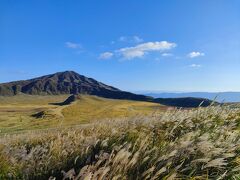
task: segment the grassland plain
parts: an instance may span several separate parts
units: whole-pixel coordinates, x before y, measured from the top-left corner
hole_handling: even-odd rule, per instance
[[[74,127],[70,128],[31,132],[11,135],[6,135],[0,138],[0,179],[101,179],[169,179],[231,179],[236,180],[240,178],[240,110],[236,108],[222,107],[217,107],[200,108],[189,110],[183,110],[167,111],[163,114],[157,112],[151,116],[137,116],[128,118],[111,120],[99,121],[84,127]]]
[[[168,107],[153,103],[136,101],[124,100],[115,100],[97,97],[93,96],[81,95],[79,99],[75,102],[69,105],[61,106],[56,104],[63,102],[69,95],[41,96],[21,95],[16,96],[6,97],[0,96],[0,134],[9,133],[13,133],[20,132],[28,130],[36,130],[50,128],[58,128],[77,125],[86,123],[90,123],[94,121],[106,119],[129,117],[135,116],[140,114],[144,115],[148,115],[157,111],[165,111]],[[32,115],[39,115],[38,117]]]

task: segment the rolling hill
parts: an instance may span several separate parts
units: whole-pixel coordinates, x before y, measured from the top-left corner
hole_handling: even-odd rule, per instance
[[[29,95],[21,94],[23,95],[9,96],[0,96],[0,134],[22,132],[28,130],[39,130],[59,128],[70,127],[96,122],[100,122],[106,120],[122,119],[129,117],[147,116],[157,112],[164,112],[170,108],[156,103],[139,101],[123,100],[105,98],[89,95],[47,95],[43,96],[35,95]]]
[[[211,100],[200,98],[187,97],[185,98],[158,98],[154,99],[154,102],[162,104],[168,106],[183,107],[187,108],[196,107],[200,106],[205,107],[209,106],[212,102]]]

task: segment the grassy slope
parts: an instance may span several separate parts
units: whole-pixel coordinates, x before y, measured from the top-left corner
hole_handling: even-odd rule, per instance
[[[60,106],[50,104],[55,103],[63,102],[69,95],[51,96],[41,96],[19,95],[21,96],[5,97],[0,97],[0,129],[1,133],[6,133],[27,130],[32,130],[50,128],[62,127],[79,124],[92,122],[92,121],[105,119],[110,118],[119,118],[133,116],[139,114],[143,114],[145,115],[150,114],[159,109],[163,110],[167,108],[166,107],[153,103],[133,101],[123,100],[114,100],[96,97],[94,96],[81,96],[81,99],[74,103],[70,105],[66,106]],[[43,111],[47,114],[53,116],[48,116],[45,118],[35,118],[31,116],[36,113]]]
[[[121,118],[139,115],[139,114],[144,115],[148,115],[155,112],[156,111],[162,110],[166,110],[167,107],[158,104],[146,102],[133,101],[125,100],[117,100],[101,98],[94,96],[81,96],[80,100],[79,100],[75,103],[65,108],[64,108],[62,112],[65,118],[64,122],[62,123],[71,123],[80,122],[78,123],[85,122],[90,122],[104,119]]]
[[[53,96],[36,96],[24,95],[20,95],[18,96],[14,96],[6,97],[0,96],[0,129],[1,133],[10,132],[20,131],[30,129],[44,128],[49,123],[44,120],[40,121],[32,117],[31,116],[31,115],[40,111],[42,111],[58,107],[53,105],[49,105],[49,103],[56,102],[61,102],[66,99],[69,95]]]
[[[0,140],[0,179],[47,179],[52,175],[51,179],[73,178],[76,179],[95,179],[104,180],[113,179],[117,180],[124,179],[192,179],[196,180],[209,179],[240,179],[240,109],[235,109],[227,107],[209,107],[189,110],[169,111],[162,115],[155,115],[151,117],[142,117],[140,116],[126,119],[125,121],[113,120],[107,122],[99,121],[86,127],[78,127],[45,132],[31,133],[1,137]]]

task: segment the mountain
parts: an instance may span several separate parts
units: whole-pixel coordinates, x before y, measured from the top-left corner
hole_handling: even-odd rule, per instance
[[[71,94],[83,94],[94,95],[106,98],[117,99],[122,99],[143,101],[154,102],[170,106],[185,107],[198,107],[204,100],[203,106],[211,105],[211,101],[209,100],[198,98],[179,98],[167,99],[159,98],[155,99],[152,97],[144,95],[140,95],[120,90],[114,87],[105,84],[95,80],[91,78],[86,77],[77,73],[73,71],[67,71],[63,72],[59,72],[54,74],[43,76],[28,80],[17,81],[6,83],[0,84],[0,95],[5,96],[12,96],[23,93],[33,95],[48,95]],[[66,103],[70,102],[74,96],[72,96]]]
[[[122,91],[116,88],[107,85],[97,81],[91,78],[86,77],[77,73],[73,71],[67,71],[63,72],[60,72],[53,74],[40,77],[28,80],[18,81],[0,84],[0,95],[6,96],[10,96],[22,93],[26,94],[37,95],[47,95],[70,94],[85,94],[94,95],[107,98],[118,99],[125,99],[136,100],[149,101],[153,98],[147,96],[134,94],[129,92]]]
[[[204,98],[212,100],[216,100],[215,99],[220,102],[240,102],[240,92],[188,92],[178,93],[168,92],[170,93],[165,92],[163,93],[142,93],[148,96],[151,96],[155,98],[176,98],[191,97],[200,98]]]

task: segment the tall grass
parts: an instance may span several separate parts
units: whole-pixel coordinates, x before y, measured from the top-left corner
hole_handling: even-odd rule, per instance
[[[0,179],[116,179],[216,179],[240,179],[240,118],[239,109],[234,109],[227,107],[211,107],[207,108],[200,108],[192,110],[182,110],[170,111],[163,114],[156,113],[151,116],[145,117],[141,116],[128,119],[119,119],[108,121],[103,121],[87,126],[68,129],[53,130],[38,132],[32,132],[16,135],[7,135],[0,138]]]

